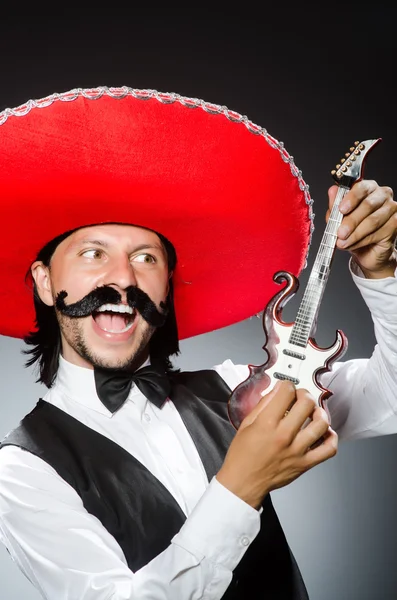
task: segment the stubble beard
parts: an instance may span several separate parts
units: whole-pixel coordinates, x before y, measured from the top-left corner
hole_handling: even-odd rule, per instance
[[[131,351],[131,355],[123,358],[107,358],[98,354],[91,348],[88,345],[84,335],[82,320],[66,317],[64,315],[57,313],[58,321],[61,333],[69,345],[81,358],[87,362],[94,368],[108,369],[132,372],[139,368],[149,355],[148,346],[150,340],[155,330],[154,327],[145,322],[143,329],[140,334],[140,338],[136,347]],[[136,331],[134,335],[138,335]]]

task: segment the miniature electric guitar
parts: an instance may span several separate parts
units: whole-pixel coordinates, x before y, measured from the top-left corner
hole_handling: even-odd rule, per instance
[[[296,387],[306,388],[314,397],[319,405],[327,411],[326,400],[333,394],[319,383],[320,374],[329,370],[332,364],[343,356],[347,349],[347,338],[341,330],[337,329],[335,342],[330,347],[320,348],[313,337],[316,329],[318,313],[328,279],[337,241],[337,231],[341,223],[343,216],[339,209],[342,199],[355,183],[362,178],[364,163],[368,153],[382,138],[355,142],[355,144],[331,173],[339,188],[302,299],[294,323],[285,323],[281,316],[283,307],[298,292],[299,280],[291,273],[280,271],[274,274],[273,280],[279,284],[285,282],[284,288],[270,301],[263,314],[263,327],[266,341],[263,347],[267,355],[266,363],[258,366],[249,365],[250,376],[236,387],[229,398],[228,405],[229,419],[237,430],[242,421],[263,396],[270,392],[278,380],[288,380],[294,383]]]

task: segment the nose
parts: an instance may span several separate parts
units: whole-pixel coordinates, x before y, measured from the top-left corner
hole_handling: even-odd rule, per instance
[[[123,290],[132,285],[137,285],[136,275],[128,257],[117,257],[109,264],[104,281],[104,285],[112,286]]]

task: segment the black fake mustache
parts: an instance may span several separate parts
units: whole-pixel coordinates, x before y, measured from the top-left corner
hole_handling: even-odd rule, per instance
[[[81,318],[89,316],[104,304],[120,304],[122,299],[121,295],[115,288],[108,286],[103,286],[95,288],[82,299],[72,304],[66,305],[65,299],[68,295],[66,291],[62,291],[58,293],[55,303],[57,310],[67,317],[76,318]],[[168,312],[166,304],[162,301],[160,305],[162,312],[160,312],[155,304],[145,292],[136,286],[129,286],[126,290],[127,302],[130,307],[137,310],[144,320],[154,327],[159,327],[163,325],[166,319]]]

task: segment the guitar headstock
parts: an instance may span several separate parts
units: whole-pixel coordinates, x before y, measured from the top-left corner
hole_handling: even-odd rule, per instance
[[[363,169],[365,161],[369,152],[377,143],[381,141],[381,137],[377,139],[371,139],[360,142],[356,141],[353,145],[341,160],[341,164],[337,164],[335,170],[331,171],[331,173],[337,184],[349,188],[353,187],[353,184],[363,178]]]

